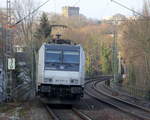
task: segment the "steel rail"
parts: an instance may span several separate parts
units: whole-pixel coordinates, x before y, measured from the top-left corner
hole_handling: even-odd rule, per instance
[[[102,81],[101,83],[102,85],[98,87],[97,84],[101,82],[99,82],[98,81],[94,83],[96,84],[94,85],[95,87],[94,88],[97,92],[101,92],[100,93],[109,97],[117,100],[125,103],[137,108],[145,111],[150,113],[150,109],[146,108],[143,107],[133,103],[127,101],[122,99],[123,98],[119,98],[111,95],[106,92],[104,92],[104,89],[108,89],[106,88],[104,88],[104,84]],[[99,88],[103,88],[103,90],[102,89],[100,90]]]
[[[72,112],[79,118],[83,120],[93,120],[91,118],[80,111],[75,108],[71,108],[73,109],[70,109],[70,114]],[[60,109],[58,113],[58,110],[56,115],[56,113],[57,112],[53,112],[55,111],[47,105],[45,105],[46,110],[47,110],[50,115],[50,118],[51,116],[53,120],[62,120],[61,117],[62,116],[57,115],[58,114],[60,113]],[[63,110],[64,110],[64,109],[63,108]]]
[[[97,100],[109,105],[111,105],[111,106],[116,108],[120,110],[121,111],[125,112],[136,117],[147,120],[150,120],[150,116],[143,116],[144,112],[141,116],[141,114],[139,114],[144,111],[140,111],[140,113],[139,112],[137,109],[135,111],[135,107],[134,107],[130,105],[120,101],[120,102],[113,99],[105,95],[98,93],[100,92],[95,91],[94,86],[95,82],[99,82],[95,80],[96,81],[91,81],[86,84],[87,86],[86,91],[85,89],[86,94]],[[90,86],[90,87],[88,86],[89,84]],[[106,100],[107,98],[107,102]]]
[[[57,116],[47,104],[45,107],[48,112],[50,114],[50,118],[51,116],[53,120],[60,120]]]
[[[72,108],[72,111],[78,115],[81,119],[86,120],[93,120],[91,118],[80,111],[75,108]]]
[[[88,78],[86,78],[87,82],[86,80],[85,85],[91,82],[98,81],[102,81],[100,82],[109,80],[114,76],[110,75],[101,75],[99,76]]]

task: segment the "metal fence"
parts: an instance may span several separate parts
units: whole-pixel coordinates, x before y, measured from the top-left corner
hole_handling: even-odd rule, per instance
[[[112,82],[111,82],[110,86],[113,87],[119,91],[124,92],[132,96],[138,97],[142,97],[142,98],[150,100],[150,90],[149,90],[142,88],[136,87],[138,86],[127,85],[117,84],[119,83],[116,84]]]

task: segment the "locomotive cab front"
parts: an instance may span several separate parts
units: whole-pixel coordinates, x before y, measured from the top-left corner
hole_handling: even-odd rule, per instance
[[[79,99],[83,96],[84,80],[84,74],[85,58],[83,48],[79,45],[53,44],[43,44],[39,51],[38,70],[37,90],[38,94],[41,96],[45,96],[50,98],[50,99],[54,98],[63,99],[70,99],[68,98],[75,99]]]

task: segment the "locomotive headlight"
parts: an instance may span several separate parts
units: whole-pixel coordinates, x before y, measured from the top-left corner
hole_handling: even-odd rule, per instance
[[[44,82],[48,82],[49,80],[49,78],[45,78],[44,81]]]
[[[71,78],[70,83],[74,83],[74,80],[72,79]]]
[[[51,83],[53,81],[52,78],[46,78],[45,77],[44,82],[49,83]]]
[[[71,78],[70,83],[74,84],[78,84],[78,80],[76,79],[72,79]]]

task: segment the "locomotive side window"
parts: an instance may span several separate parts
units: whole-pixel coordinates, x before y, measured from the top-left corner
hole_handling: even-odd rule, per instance
[[[80,60],[80,53],[77,51],[64,51],[63,54],[63,63],[72,63],[79,64]]]

